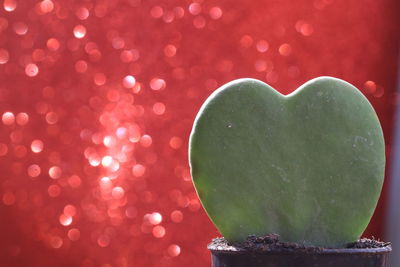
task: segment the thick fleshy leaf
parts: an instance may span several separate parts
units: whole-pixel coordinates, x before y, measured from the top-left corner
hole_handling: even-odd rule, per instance
[[[241,241],[251,234],[259,235],[278,233],[282,240],[327,247],[339,247],[358,238],[367,226],[375,208],[383,183],[385,159],[383,133],[376,113],[366,98],[352,85],[339,79],[328,77],[319,77],[308,82],[286,97],[263,82],[252,79],[242,79],[230,82],[217,90],[208,98],[197,115],[191,134],[189,153],[192,176],[199,197],[210,218],[228,241]]]

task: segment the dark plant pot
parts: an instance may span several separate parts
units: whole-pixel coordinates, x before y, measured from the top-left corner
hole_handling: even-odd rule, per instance
[[[357,266],[362,267],[383,267],[387,266],[388,256],[392,249],[390,245],[378,248],[352,248],[330,249],[321,249],[317,251],[294,250],[290,251],[272,251],[256,252],[244,250],[236,251],[212,247],[208,247],[212,255],[212,267],[340,267],[353,267]]]

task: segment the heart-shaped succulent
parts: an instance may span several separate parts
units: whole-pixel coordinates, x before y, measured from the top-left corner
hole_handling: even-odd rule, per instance
[[[352,85],[339,79],[328,77],[319,77],[308,82],[289,95],[284,96],[263,82],[252,79],[241,79],[228,83],[214,92],[203,105],[195,120],[190,139],[189,156],[193,180],[200,199],[209,216],[225,238],[230,242],[243,241],[249,234],[262,235],[270,233],[278,233],[282,240],[327,247],[340,247],[359,238],[369,222],[377,203],[383,182],[385,159],[383,133],[376,113],[366,98]]]

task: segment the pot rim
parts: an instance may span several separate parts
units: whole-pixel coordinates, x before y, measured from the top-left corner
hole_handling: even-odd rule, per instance
[[[303,249],[282,249],[262,251],[252,250],[239,249],[232,247],[229,249],[224,249],[220,247],[219,248],[208,244],[207,248],[214,254],[229,254],[233,255],[248,254],[320,254],[318,255],[325,254],[342,254],[340,255],[347,254],[351,255],[358,254],[385,254],[391,252],[392,248],[391,243],[383,247],[373,248],[320,248],[312,249],[308,250],[307,248]]]

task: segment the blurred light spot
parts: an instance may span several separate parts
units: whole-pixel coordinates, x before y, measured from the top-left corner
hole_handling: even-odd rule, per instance
[[[8,51],[4,49],[0,49],[0,64],[6,64],[9,60],[9,53]]]
[[[72,241],[76,241],[79,240],[80,236],[80,232],[79,229],[75,228],[73,228],[69,230],[67,236],[68,234],[68,238]]]
[[[124,197],[125,193],[124,189],[121,187],[115,187],[113,188],[111,193],[113,198],[116,199],[120,199]]]
[[[59,218],[59,220],[60,224],[64,226],[68,226],[72,224],[73,218],[70,216],[64,215],[66,214],[61,214]]]
[[[304,36],[309,36],[313,34],[314,30],[313,26],[310,24],[303,20],[298,20],[295,25],[296,31],[300,33]]]
[[[179,223],[182,222],[183,218],[183,214],[182,212],[178,210],[174,210],[171,214],[170,216],[171,220],[175,223]]]
[[[47,123],[53,125],[57,123],[58,121],[58,117],[57,113],[53,112],[49,112],[47,113],[45,118]]]
[[[185,11],[182,7],[178,6],[173,9],[173,10],[176,18],[179,19],[183,17],[184,17]]]
[[[30,77],[34,77],[35,76],[39,73],[39,69],[37,65],[32,63],[31,63],[27,65],[26,64],[25,70],[25,74]]]
[[[81,185],[81,181],[80,177],[76,175],[72,175],[68,180],[68,184],[73,188],[77,188]]]
[[[120,49],[124,48],[125,44],[124,38],[123,40],[121,37],[117,37],[112,40],[112,45],[114,49]]]
[[[75,68],[76,72],[81,73],[83,73],[87,71],[88,66],[86,62],[87,61],[82,60],[78,60],[75,64]]]
[[[129,141],[133,143],[136,143],[140,141],[141,140],[141,136],[140,129],[137,125],[131,125],[128,130],[129,136]]]
[[[16,117],[16,122],[17,124],[22,126],[27,124],[29,120],[29,115],[26,113],[24,112],[20,112],[22,113],[18,113]]]
[[[192,199],[189,201],[189,205],[188,207],[190,211],[194,212],[200,209],[200,203],[198,199]]]
[[[108,236],[104,235],[100,235],[97,240],[97,244],[101,247],[107,247],[110,243],[110,238]]]
[[[49,50],[53,51],[57,51],[60,47],[60,43],[57,39],[53,38],[49,38],[51,39],[48,39],[46,44]]]
[[[174,20],[175,16],[173,12],[171,11],[166,11],[163,15],[163,21],[166,23],[170,23]]]
[[[128,130],[124,127],[119,127],[116,131],[116,136],[120,139],[122,139],[126,137],[128,133]]]
[[[153,105],[153,111],[156,115],[160,115],[164,114],[166,109],[165,104],[161,103],[162,102],[158,102]]]
[[[84,20],[88,18],[89,16],[89,10],[87,8],[81,7],[82,8],[78,8],[75,14],[80,20]]]
[[[111,179],[108,177],[102,177],[99,182],[100,187],[102,190],[108,192],[106,191],[111,191],[111,189],[113,185]]]
[[[44,144],[43,143],[41,140],[35,139],[37,140],[33,140],[31,144],[31,148],[32,152],[37,153],[38,153],[42,152]]]
[[[94,76],[94,83],[99,86],[104,85],[106,82],[106,77],[104,73],[96,73]]]
[[[124,77],[123,82],[123,86],[126,88],[133,88],[135,85],[136,81],[134,77],[130,75],[128,75]]]
[[[14,124],[15,120],[15,117],[13,113],[11,112],[4,112],[2,116],[2,120],[3,124],[7,125],[11,125]]]
[[[136,208],[134,207],[128,207],[125,211],[125,213],[126,217],[132,219],[136,217],[138,212]]]
[[[152,139],[150,135],[143,135],[140,140],[140,144],[144,147],[147,147],[151,146],[152,142]]]
[[[79,39],[84,38],[86,34],[86,28],[82,25],[78,25],[74,27],[73,32],[74,36]]]
[[[178,245],[174,244],[172,244],[168,247],[167,252],[168,250],[168,255],[172,257],[175,257],[179,255],[181,251],[181,249]]]
[[[154,213],[150,214],[149,219],[150,224],[155,225],[157,225],[161,223],[162,221],[162,216],[161,214],[157,212],[152,212]]]
[[[374,97],[379,98],[383,96],[384,94],[384,88],[381,86],[377,85],[376,90],[373,94]]]
[[[182,145],[182,139],[178,137],[175,136],[171,138],[169,142],[169,144],[171,147],[171,148],[175,149],[179,149]]]
[[[171,44],[167,44],[169,45],[165,46],[164,51],[165,56],[170,57],[176,56],[175,55],[177,50],[175,46]]]
[[[158,225],[156,226],[152,229],[152,233],[154,237],[159,238],[163,238],[165,236],[166,232],[165,228],[162,226]]]
[[[206,23],[206,21],[204,17],[202,16],[198,16],[194,18],[193,23],[194,27],[198,29],[201,29],[205,27]]]
[[[200,4],[198,3],[193,3],[189,5],[189,11],[192,15],[196,15],[200,14],[202,9]]]
[[[71,217],[75,216],[77,211],[75,206],[70,204],[69,204],[65,206],[63,210],[63,212],[66,216],[70,216]]]
[[[219,17],[220,19],[223,13],[221,8],[217,6],[211,8],[209,13],[211,18],[215,20],[219,19]]]
[[[135,177],[140,177],[144,175],[145,171],[146,170],[144,166],[140,164],[137,164],[132,167],[132,172]]]
[[[366,92],[370,94],[374,94],[376,91],[377,87],[375,82],[371,81],[366,81],[364,84],[364,89]]]
[[[113,162],[113,158],[110,156],[104,156],[102,159],[101,163],[103,167],[107,167],[111,166],[112,162]]]
[[[110,148],[116,145],[116,139],[114,137],[110,136],[105,136],[103,142],[106,147]]]
[[[29,166],[27,170],[29,176],[34,178],[39,176],[41,172],[41,170],[40,166],[36,164],[33,164]]]
[[[17,5],[17,4],[16,0],[4,0],[3,5],[5,11],[10,12],[14,11],[16,9]]]
[[[52,11],[53,11],[54,7],[54,3],[50,0],[42,0],[40,4],[40,8],[43,13],[48,13]]]
[[[60,186],[56,185],[50,185],[48,188],[48,193],[50,197],[56,197],[60,195],[61,191],[61,190]]]
[[[257,42],[256,47],[257,51],[262,53],[266,52],[269,48],[269,46],[268,42],[264,40],[261,40]]]
[[[283,44],[279,47],[279,53],[283,56],[289,56],[291,54],[292,50],[291,46],[289,44],[285,43]]]
[[[50,167],[49,172],[48,172],[50,177],[54,179],[57,179],[61,177],[62,172],[61,168],[57,166],[52,166],[54,167]]]
[[[93,155],[90,155],[88,160],[90,165],[94,167],[97,166],[99,166],[101,162],[101,157],[96,154],[91,154]]]
[[[11,192],[8,192],[4,193],[2,197],[2,202],[3,200],[4,205],[9,206],[14,204],[16,200],[16,199],[15,195]]]
[[[262,72],[267,70],[267,62],[264,60],[259,59],[259,61],[258,59],[255,63],[255,70],[259,72]]]
[[[244,35],[240,40],[240,45],[245,48],[250,48],[253,43],[253,39],[252,37],[248,35]]]
[[[151,17],[156,18],[161,18],[163,15],[163,11],[162,7],[158,6],[153,6],[155,7],[151,8],[150,13]]]
[[[161,90],[165,88],[166,84],[164,80],[159,78],[154,78],[150,81],[150,85],[151,89],[155,90],[158,91],[156,90]]]
[[[17,35],[25,35],[28,31],[28,27],[25,23],[21,22],[16,22],[13,26],[14,30]]]
[[[56,236],[55,236],[51,238],[50,241],[50,246],[57,249],[62,247],[63,243],[63,241],[60,237]]]
[[[122,62],[127,63],[138,60],[139,58],[139,52],[135,49],[131,49],[133,50],[125,50],[121,52],[120,58]]]
[[[106,2],[100,2],[97,4],[96,5],[94,9],[94,12],[96,17],[100,18],[104,17],[107,13],[108,10]]]
[[[313,26],[310,24],[306,24],[308,23],[304,24],[303,24],[301,28],[301,33],[305,36],[309,36],[313,34],[314,30]]]

